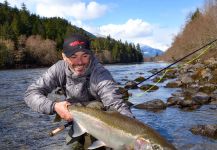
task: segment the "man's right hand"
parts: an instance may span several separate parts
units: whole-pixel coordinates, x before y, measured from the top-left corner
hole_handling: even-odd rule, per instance
[[[66,101],[61,101],[63,102],[56,102],[54,106],[54,109],[59,116],[63,119],[69,122],[73,120],[72,114],[68,111],[67,106],[72,105],[70,103]]]

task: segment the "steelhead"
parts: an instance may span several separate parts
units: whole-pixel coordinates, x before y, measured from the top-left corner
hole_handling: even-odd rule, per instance
[[[137,120],[123,115],[117,112],[107,112],[96,109],[86,107],[74,106],[68,106],[68,110],[69,110],[73,117],[74,121],[73,127],[74,131],[73,137],[77,137],[85,133],[88,133],[93,136],[97,139],[88,149],[95,149],[103,146],[112,148],[115,150],[173,150],[177,149],[165,139],[158,133],[154,130],[148,126]]]

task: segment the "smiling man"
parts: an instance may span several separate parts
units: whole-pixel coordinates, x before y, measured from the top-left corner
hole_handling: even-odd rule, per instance
[[[64,40],[62,57],[64,59],[59,61],[48,69],[36,82],[29,86],[25,94],[25,101],[29,107],[36,111],[46,114],[53,114],[57,113],[61,118],[67,121],[73,121],[73,116],[68,112],[67,106],[76,103],[81,103],[83,104],[95,100],[101,101],[103,105],[106,109],[110,109],[115,110],[127,116],[132,117],[133,116],[128,106],[124,103],[122,99],[122,95],[118,92],[118,88],[116,83],[113,79],[109,71],[102,66],[97,60],[93,54],[90,48],[90,41],[82,35],[75,34],[69,37]],[[46,96],[58,87],[61,87],[64,91],[66,97],[65,100],[56,102]]]

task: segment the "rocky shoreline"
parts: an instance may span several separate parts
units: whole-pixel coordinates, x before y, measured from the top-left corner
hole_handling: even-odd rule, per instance
[[[172,96],[167,99],[167,102],[163,102],[162,100],[158,99],[154,99],[150,101],[135,105],[132,107],[139,109],[144,109],[154,111],[159,111],[167,108],[168,107],[173,107],[178,108],[184,111],[193,111],[198,109],[204,105],[210,105],[210,109],[217,110],[217,58],[212,58],[202,61],[197,61],[196,63],[190,64],[181,65],[168,70],[163,76],[163,73],[152,80],[154,82],[163,82],[169,79],[171,80],[166,84],[165,88],[179,88],[178,92],[172,94]],[[205,136],[212,138],[217,139],[217,124],[205,124],[203,125],[198,125],[194,126],[189,130],[194,134]],[[138,87],[136,84],[146,79],[142,77],[140,77],[132,81],[128,81],[125,85],[125,89],[135,89],[139,88],[146,92],[150,92],[160,89],[155,85],[151,85],[149,84]],[[159,70],[154,69],[150,72],[154,73]],[[131,94],[126,94],[125,90],[125,98]],[[123,88],[122,91],[123,94]]]

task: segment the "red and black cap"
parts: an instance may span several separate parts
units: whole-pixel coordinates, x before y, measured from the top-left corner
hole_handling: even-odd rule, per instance
[[[63,49],[63,53],[64,53],[66,57],[70,57],[71,56],[77,52],[79,51],[83,51],[89,53],[91,53],[90,46],[90,41],[84,36],[79,34],[76,34],[72,35],[64,40]]]

